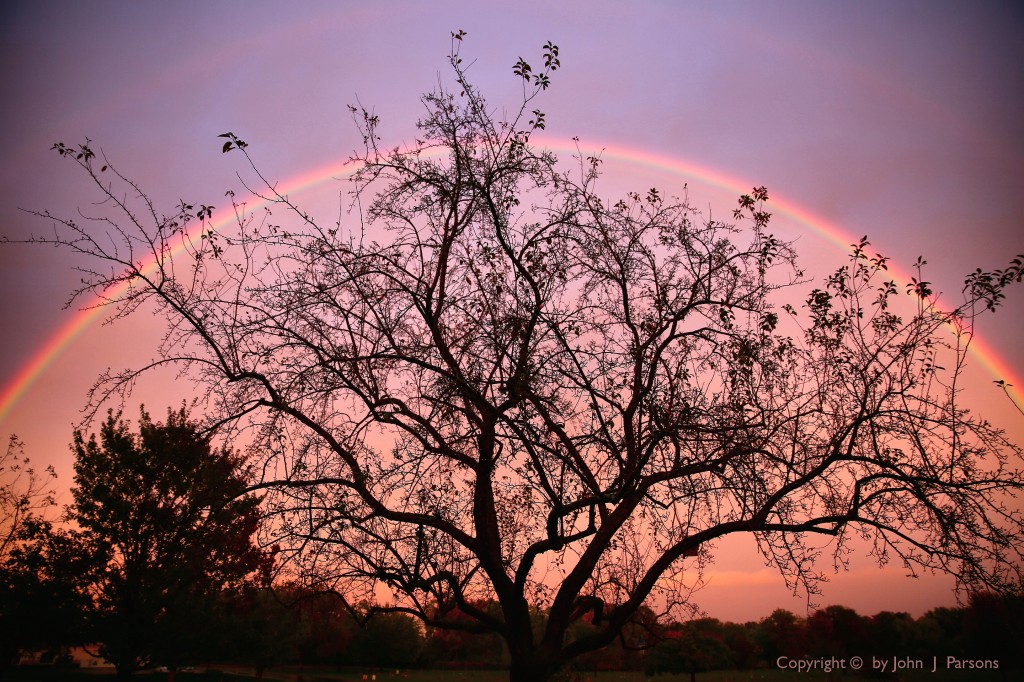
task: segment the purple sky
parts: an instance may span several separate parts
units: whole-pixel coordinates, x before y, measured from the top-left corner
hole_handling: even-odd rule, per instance
[[[6,2],[0,22],[0,234],[15,238],[49,229],[19,207],[69,214],[92,199],[80,177],[47,148],[55,142],[77,143],[88,137],[167,209],[180,199],[227,208],[224,190],[239,189],[240,156],[220,154],[217,134],[230,130],[243,137],[268,177],[284,181],[345,158],[360,142],[345,105],[358,100],[380,114],[386,144],[412,141],[420,94],[444,78],[450,31],[465,29],[464,58],[477,61],[468,72],[495,106],[514,105],[519,84],[510,71],[518,56],[538,62],[543,42],[560,45],[563,67],[539,105],[547,114],[549,138],[580,137],[584,149],[625,147],[682,161],[761,186],[855,238],[866,233],[878,249],[906,265],[922,254],[931,264],[930,277],[955,303],[963,275],[977,267],[999,267],[1024,249],[1021,196],[1024,189],[1024,14],[1007,3],[879,2],[520,2],[498,11],[467,2],[300,2],[65,3]],[[72,479],[68,444],[88,387],[99,371],[148,359],[156,332],[143,321],[113,328],[91,327],[54,361],[0,422],[0,436],[18,433],[36,463],[56,463],[64,486]],[[76,281],[73,259],[55,250],[0,247],[0,392],[74,311],[60,308]],[[739,620],[764,616],[776,605],[804,609],[743,545],[722,546],[716,573],[698,599],[711,616]],[[819,603],[846,603],[868,614],[884,609],[913,611],[953,602],[947,578],[906,581],[899,570],[880,572],[865,558],[828,586]],[[733,208],[733,195],[686,176],[609,158],[607,193],[658,185],[670,193],[689,181],[691,199],[724,215]],[[980,331],[1014,376],[1024,376],[1024,289]],[[843,254],[807,225],[780,215],[778,230],[801,240],[808,268],[821,273],[838,266]],[[1024,433],[1024,421],[991,386],[992,376],[978,370],[970,383],[980,405],[1011,432]],[[187,387],[163,384],[142,386],[138,395],[157,415],[187,394]],[[303,198],[333,221],[337,184]]]

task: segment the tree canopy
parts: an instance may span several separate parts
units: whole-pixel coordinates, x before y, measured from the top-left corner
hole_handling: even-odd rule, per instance
[[[86,640],[100,642],[99,654],[116,665],[120,675],[128,675],[141,666],[155,661],[175,668],[201,652],[214,599],[226,588],[238,586],[248,579],[266,577],[268,556],[252,542],[259,520],[257,496],[247,495],[241,456],[225,447],[214,448],[183,409],[168,412],[166,423],[155,422],[142,410],[136,435],[118,415],[111,413],[101,427],[99,438],[75,432],[75,485],[67,518],[77,527],[69,532],[86,569],[82,575],[66,577],[88,596]]]
[[[998,588],[1017,581],[1024,521],[1007,496],[1022,488],[1021,447],[963,405],[956,385],[976,316],[998,305],[1007,286],[1022,279],[1020,258],[1005,269],[972,273],[955,310],[940,307],[921,269],[907,289],[889,278],[886,258],[871,251],[867,238],[854,245],[850,260],[822,282],[808,282],[798,266],[794,246],[772,235],[768,191],[760,187],[741,197],[730,222],[713,219],[655,188],[606,202],[598,192],[601,158],[580,152],[566,165],[531,141],[546,119],[536,103],[561,63],[557,46],[547,43],[538,68],[520,58],[512,72],[524,85],[518,105],[507,109],[490,105],[466,75],[461,32],[452,35],[452,85],[425,94],[415,142],[405,149],[384,146],[376,113],[352,107],[366,147],[356,153],[351,208],[338,223],[322,224],[266,182],[261,196],[293,216],[249,211],[240,199],[233,228],[212,228],[212,205],[183,203],[167,216],[88,144],[54,147],[93,179],[105,203],[81,220],[55,218],[56,242],[94,260],[80,293],[100,292],[116,316],[151,311],[168,326],[157,364],[175,364],[203,388],[211,423],[245,430],[253,436],[274,536],[286,549],[296,576],[339,590],[353,605],[414,614],[430,626],[497,632],[508,643],[512,680],[544,680],[569,659],[611,643],[645,604],[684,606],[691,586],[680,579],[685,561],[700,571],[718,538],[748,533],[785,580],[814,590],[823,535],[841,561],[852,537],[865,539],[878,562],[952,572],[963,585]],[[95,398],[133,385],[138,370],[104,376]],[[262,180],[245,140],[225,132],[222,151],[242,154]],[[584,617],[592,625],[579,638],[566,635]],[[124,434],[110,423],[111,447],[118,451]],[[493,598],[500,610],[475,606]]]

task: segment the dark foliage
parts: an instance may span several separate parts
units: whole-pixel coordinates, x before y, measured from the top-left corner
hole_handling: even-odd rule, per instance
[[[86,572],[64,577],[89,598],[86,641],[99,643],[98,652],[126,676],[146,664],[159,663],[175,669],[209,653],[217,627],[213,605],[221,591],[268,578],[270,556],[252,544],[259,520],[257,498],[247,494],[239,455],[224,447],[214,449],[183,410],[169,412],[165,423],[155,423],[143,410],[137,435],[119,415],[110,414],[101,427],[99,439],[75,433],[75,485],[68,517],[74,528],[66,534],[79,556],[87,557]]]

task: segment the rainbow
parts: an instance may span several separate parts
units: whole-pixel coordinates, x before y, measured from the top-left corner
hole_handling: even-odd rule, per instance
[[[0,422],[4,421],[21,398],[66,348],[103,314],[102,306],[87,305],[69,318],[59,327],[0,390]],[[664,173],[673,174],[739,195],[748,192],[753,185],[749,181],[682,159],[627,146],[597,144],[602,159],[618,161]],[[846,232],[776,192],[772,192],[770,202],[772,213],[786,217],[810,229],[842,251],[847,251],[856,239]],[[352,174],[358,166],[349,161],[321,166],[280,183],[276,188],[280,194],[291,196],[313,189],[330,181],[340,179]],[[995,378],[1004,380],[1014,386],[1010,390],[1018,403],[1024,402],[1024,382],[1018,378],[1015,371],[980,336],[975,336],[971,345],[972,356]],[[562,154],[576,154],[577,146],[569,140],[557,138],[534,139],[538,146]],[[228,217],[216,220],[206,225],[218,231],[234,220],[229,211]],[[897,270],[890,270],[895,279],[903,285],[910,280],[909,276]],[[108,291],[108,296],[117,296],[128,285],[122,285],[122,290]],[[269,202],[261,201],[250,208],[259,210]]]

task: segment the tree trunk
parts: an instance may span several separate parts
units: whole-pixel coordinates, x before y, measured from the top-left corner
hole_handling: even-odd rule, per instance
[[[509,682],[547,682],[552,679],[554,675],[558,670],[558,666],[550,663],[538,660],[535,658],[527,659],[517,659],[514,655],[510,663],[509,674]]]

